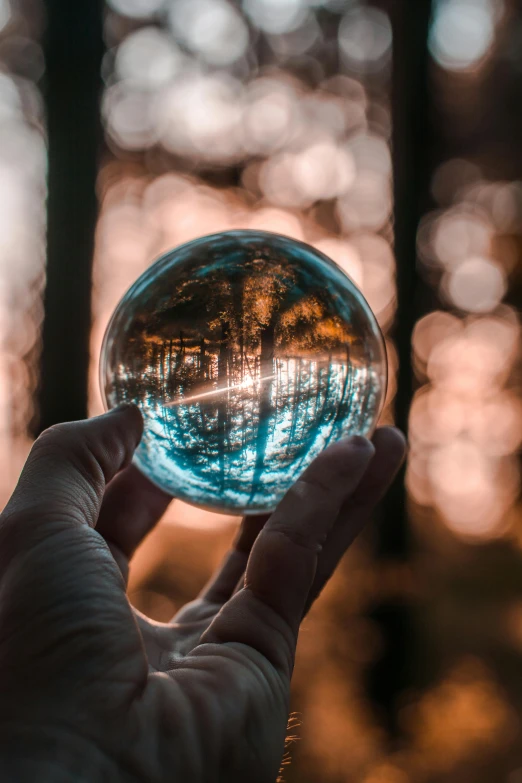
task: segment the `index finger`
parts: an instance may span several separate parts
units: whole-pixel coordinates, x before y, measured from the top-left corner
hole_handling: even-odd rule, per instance
[[[355,437],[333,444],[317,458],[286,495],[257,538],[248,561],[245,577],[245,586],[220,611],[202,638],[202,643],[239,643],[248,645],[264,655],[279,670],[289,675],[291,671],[299,627],[309,592],[314,580],[319,553],[337,517],[340,508],[358,486],[374,453],[373,445],[363,437]]]
[[[135,465],[131,464],[117,475],[108,485],[104,496],[96,526],[97,531],[102,535],[110,549],[125,579],[128,577],[128,563],[140,543],[159,521],[167,509],[173,498],[146,478]]]

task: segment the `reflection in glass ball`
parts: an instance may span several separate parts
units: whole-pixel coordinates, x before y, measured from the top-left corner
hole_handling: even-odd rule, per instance
[[[278,235],[257,231],[233,231],[200,238],[168,253],[142,275],[121,300],[106,333],[101,362],[101,385],[108,409],[122,402],[137,402],[145,418],[144,436],[134,458],[137,465],[154,483],[187,502],[228,513],[271,511],[304,469],[328,444],[351,434],[369,434],[375,426],[385,396],[386,366],[384,343],[375,318],[355,285],[333,262],[307,245]]]

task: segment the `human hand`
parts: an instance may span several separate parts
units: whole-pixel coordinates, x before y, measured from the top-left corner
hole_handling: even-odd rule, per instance
[[[299,627],[304,615],[388,487],[404,456],[404,439],[396,429],[377,430],[372,443],[359,437],[335,443],[319,456],[287,494],[271,517],[246,517],[234,547],[204,593],[167,624],[153,622],[131,608],[126,596],[127,562],[140,542],[162,515],[171,499],[149,482],[129,463],[143,431],[138,408],[124,407],[89,421],[60,425],[44,433],[35,443],[13,495],[0,518],[0,692],[4,712],[0,739],[0,780],[5,781],[116,781],[145,781],[152,783],[275,783],[283,753],[289,706],[289,688]]]

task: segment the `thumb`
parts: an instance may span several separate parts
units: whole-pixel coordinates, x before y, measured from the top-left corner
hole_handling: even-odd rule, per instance
[[[142,435],[143,427],[142,417],[137,407],[124,404],[101,416],[88,420],[56,425],[45,431],[34,444],[14,492],[0,518],[0,531],[16,517],[17,526],[34,525],[46,519],[61,519],[63,523],[95,526],[106,486],[117,473],[129,464]]]
[[[141,679],[144,673],[139,634],[132,617],[121,575],[103,539],[94,529],[106,485],[130,460],[143,432],[141,415],[135,406],[125,406],[91,420],[58,425],[44,432],[33,446],[16,488],[0,519],[0,672],[22,673],[26,686],[34,677],[37,693],[42,691],[42,683],[57,683],[65,677],[73,677],[77,685],[104,680],[103,671],[113,671],[133,658],[135,663],[133,680]],[[0,692],[9,685],[0,676]]]

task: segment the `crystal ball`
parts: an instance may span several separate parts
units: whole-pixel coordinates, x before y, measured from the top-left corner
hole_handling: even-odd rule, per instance
[[[371,435],[381,410],[386,390],[386,356],[383,338],[370,307],[351,279],[331,260],[307,244],[269,232],[244,230],[224,232],[192,241],[165,254],[138,279],[121,300],[107,328],[101,355],[101,388],[107,409],[124,402],[136,402],[144,417],[144,435],[135,454],[135,464],[153,482],[172,495],[197,506],[230,514],[271,512],[309,463],[329,444],[351,434]]]

